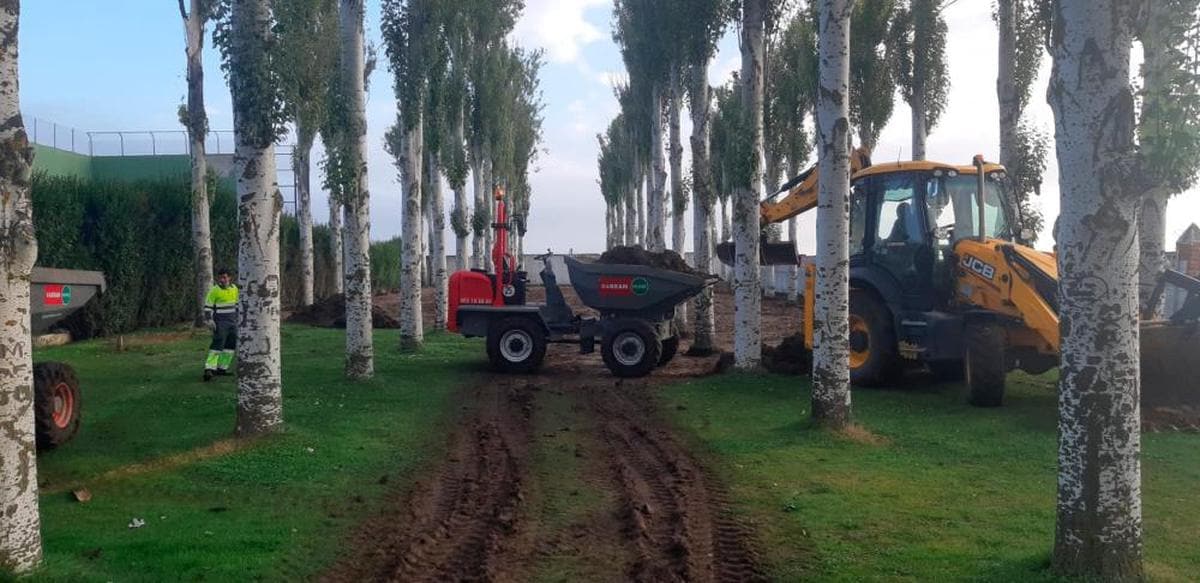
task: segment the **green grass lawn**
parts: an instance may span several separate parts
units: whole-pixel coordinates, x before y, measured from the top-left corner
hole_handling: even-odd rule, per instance
[[[343,535],[379,503],[383,493],[409,480],[413,469],[440,450],[451,392],[480,368],[479,346],[451,336],[432,336],[420,356],[398,354],[396,330],[376,333],[377,373],[373,381],[356,385],[342,379],[344,336],[340,331],[285,326],[283,333],[285,433],[244,445],[232,441],[236,388],[232,377],[199,382],[207,339],[204,334],[129,336],[122,353],[110,339],[37,352],[36,360],[62,360],[74,365],[83,384],[83,428],[68,446],[39,458],[45,563],[33,577],[34,581],[291,580],[312,576],[333,559]],[[94,497],[87,505],[74,501],[69,489],[86,486]],[[127,528],[133,518],[145,520],[144,528]]]
[[[1015,374],[1009,377],[1010,395],[1005,408],[981,409],[966,406],[956,385],[906,390],[855,390],[855,419],[881,441],[876,444],[832,435],[808,425],[810,386],[807,378],[766,375],[730,375],[694,381],[664,390],[661,397],[676,422],[713,454],[713,464],[729,484],[740,509],[756,522],[775,575],[779,580],[958,580],[1031,581],[1054,580],[1047,568],[1054,534],[1056,473],[1056,415],[1052,381]],[[1200,572],[1200,494],[1200,434],[1149,434],[1143,438],[1143,495],[1147,569],[1153,580],[1190,581]]]

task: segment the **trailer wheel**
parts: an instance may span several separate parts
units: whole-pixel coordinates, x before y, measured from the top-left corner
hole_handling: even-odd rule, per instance
[[[77,433],[80,425],[81,417],[80,411],[81,403],[78,379],[73,368],[64,363],[54,362],[34,364],[35,420],[37,449],[42,450],[50,450],[69,442]]]
[[[869,291],[852,289],[850,293],[849,319],[850,337],[850,375],[852,384],[857,386],[872,387],[884,385],[894,381],[901,369],[897,351],[894,327],[889,310]]]
[[[641,377],[650,373],[659,362],[662,352],[662,345],[658,339],[654,329],[645,321],[633,319],[621,319],[616,321],[602,341],[602,357],[606,365],[614,375],[627,378]]]
[[[494,321],[489,327],[487,338],[487,352],[491,365],[500,372],[524,374],[534,372],[541,366],[546,352],[547,342],[544,331],[538,323],[527,317],[510,317]]]
[[[677,352],[679,344],[679,336],[673,336],[666,339],[661,342],[661,352],[658,363],[658,366],[663,366],[673,359]]]
[[[976,321],[967,323],[965,330],[965,372],[969,404],[978,407],[998,407],[1002,405],[1005,392],[1005,383],[1007,371],[1005,349],[1006,342],[1004,330],[999,324],[989,321]]]

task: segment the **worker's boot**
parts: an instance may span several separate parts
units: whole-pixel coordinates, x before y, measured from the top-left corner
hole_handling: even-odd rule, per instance
[[[214,375],[214,371],[210,369],[205,369],[203,375],[203,381],[206,382],[210,381]]]

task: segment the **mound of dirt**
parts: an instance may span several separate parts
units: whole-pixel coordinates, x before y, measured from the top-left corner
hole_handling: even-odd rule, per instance
[[[762,362],[764,367],[771,372],[782,374],[799,375],[807,375],[811,373],[812,367],[812,352],[805,346],[803,334],[797,334],[787,337],[776,347],[764,347]]]
[[[346,325],[345,316],[345,299],[343,295],[339,294],[319,301],[308,307],[299,309],[287,318],[286,322],[302,324],[318,327],[344,329]],[[372,312],[373,328],[378,329],[397,329],[401,326],[398,320],[385,312],[381,307],[373,304]]]
[[[1149,432],[1170,432],[1174,431],[1193,432],[1200,432],[1200,407],[1181,406],[1177,407],[1155,407],[1148,410],[1143,410],[1142,415],[1143,430]]]
[[[601,255],[596,263],[608,264],[639,265],[694,275],[707,275],[693,269],[678,253],[668,250],[659,253],[651,252],[637,246],[616,246]]]

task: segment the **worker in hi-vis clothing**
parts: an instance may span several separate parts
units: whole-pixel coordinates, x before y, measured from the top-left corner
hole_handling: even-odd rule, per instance
[[[217,272],[217,282],[207,294],[203,310],[205,322],[213,333],[212,341],[206,358],[203,379],[206,383],[215,375],[227,375],[235,353],[237,334],[237,311],[239,296],[239,290],[232,280],[229,270],[222,269]]]

